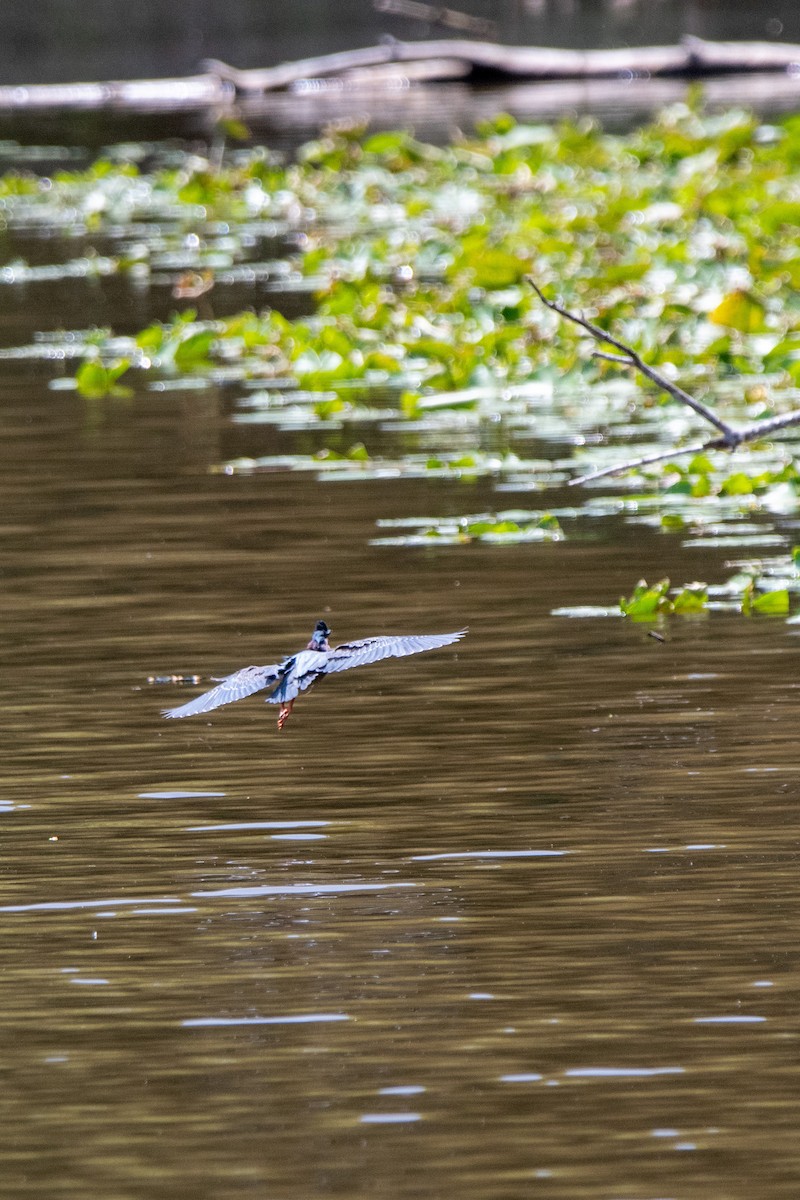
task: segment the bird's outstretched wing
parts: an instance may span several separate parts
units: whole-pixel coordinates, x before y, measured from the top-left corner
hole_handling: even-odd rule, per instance
[[[402,636],[379,636],[341,644],[329,652],[325,673],[329,673],[346,670],[379,661],[388,657],[401,657],[446,646],[456,642],[466,634],[467,629],[452,633],[436,635]]]
[[[162,715],[167,718],[181,718],[207,712],[225,704],[232,703],[262,690],[280,678],[280,664],[265,666],[249,666],[241,669],[225,678],[214,688],[180,706],[163,711]]]

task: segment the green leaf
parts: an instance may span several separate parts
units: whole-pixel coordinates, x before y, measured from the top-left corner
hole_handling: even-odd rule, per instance
[[[688,465],[687,471],[691,474],[710,475],[714,469],[711,459],[703,452],[693,456]]]
[[[92,398],[98,398],[106,395],[108,390],[108,373],[105,367],[99,359],[91,359],[83,362],[76,372],[76,382],[78,392],[85,397]]]
[[[764,306],[752,293],[742,290],[736,290],[726,295],[717,307],[708,314],[709,320],[715,324],[735,329],[743,333],[753,333],[762,331],[765,327],[764,318]]]
[[[178,199],[184,203],[205,206],[213,206],[217,200],[229,190],[229,182],[223,175],[206,170],[196,171],[178,191]]]
[[[703,583],[692,583],[684,587],[673,599],[673,609],[676,614],[687,615],[705,611],[707,607],[708,593],[707,585]]]
[[[327,420],[341,413],[345,408],[345,402],[338,396],[333,398],[317,401],[314,405],[314,411],[319,418],[323,420]]]
[[[501,249],[492,248],[481,252],[470,265],[473,285],[492,290],[501,289],[520,282],[530,271],[532,265],[529,259],[524,259]]]
[[[669,580],[665,578],[651,587],[643,580],[637,584],[631,597],[627,599],[621,596],[619,603],[623,614],[634,619],[649,619],[662,612],[670,612],[673,606],[667,595],[669,587]]]
[[[187,371],[209,365],[209,353],[216,336],[215,331],[205,329],[191,334],[179,343],[174,353],[174,361],[177,368],[183,371]]]
[[[418,393],[409,391],[405,391],[401,394],[400,401],[401,410],[404,416],[410,419],[414,419],[418,416],[420,408],[420,397]]]
[[[682,515],[674,513],[666,513],[661,518],[661,528],[668,532],[683,531],[686,527],[687,523],[685,519]]]
[[[130,360],[126,359],[122,359],[108,366],[107,370],[109,381],[112,386],[112,390],[114,390],[113,386],[116,382],[130,367]]]
[[[378,156],[387,155],[407,154],[415,145],[413,139],[407,131],[398,131],[388,130],[377,132],[366,139],[363,144],[363,149],[365,153]]]
[[[561,525],[556,516],[550,513],[544,513],[537,523],[538,527],[558,534],[562,533]]]
[[[725,479],[720,488],[721,494],[730,496],[743,495],[749,495],[753,493],[753,483],[750,477],[743,472],[737,472]]]
[[[701,475],[692,485],[690,494],[695,498],[703,498],[709,496],[712,491],[712,484],[710,478],[705,475]]]
[[[509,520],[498,520],[493,521],[487,520],[474,522],[468,525],[466,530],[469,535],[474,537],[478,537],[489,534],[519,533],[521,528],[517,522]]]
[[[753,596],[751,603],[752,611],[764,615],[787,615],[790,610],[790,602],[789,593],[786,588],[780,588],[775,590],[766,592]]]
[[[136,337],[136,345],[141,349],[151,352],[158,352],[163,346],[165,338],[165,330],[163,325],[159,323],[153,323],[139,332]]]
[[[75,376],[77,391],[86,398],[97,399],[110,395],[119,396],[129,394],[129,389],[117,387],[117,380],[131,367],[128,358],[119,360],[106,366],[100,359],[93,358],[84,361],[78,369]]]

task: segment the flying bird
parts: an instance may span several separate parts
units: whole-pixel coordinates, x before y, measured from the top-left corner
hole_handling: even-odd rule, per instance
[[[276,684],[275,688],[266,699],[266,703],[279,704],[278,729],[282,730],[300,693],[306,691],[323,676],[379,661],[388,657],[401,657],[450,645],[464,636],[467,630],[437,635],[399,636],[378,636],[341,644],[332,649],[328,641],[331,631],[324,621],[319,620],[306,648],[274,665],[245,667],[220,680],[216,687],[180,706],[162,711],[165,718],[182,718],[208,712],[222,705],[237,701]]]

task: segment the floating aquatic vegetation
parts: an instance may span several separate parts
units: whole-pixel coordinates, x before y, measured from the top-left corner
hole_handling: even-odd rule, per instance
[[[630,597],[621,597],[619,603],[622,614],[634,620],[651,620],[660,615],[676,613],[684,615],[701,613],[706,609],[708,594],[706,585],[701,583],[693,583],[678,591],[676,595],[670,596],[670,580],[665,578],[653,585],[649,585],[643,580],[638,583]]]
[[[371,545],[413,547],[432,545],[463,545],[475,542],[483,542],[507,545],[523,542],[560,541],[564,536],[560,523],[554,513],[515,511],[498,513],[484,513],[458,518],[425,518],[378,520],[378,527],[386,529],[401,529],[405,531],[372,539]]]
[[[122,359],[107,365],[96,358],[84,360],[77,373],[75,380],[78,393],[89,399],[103,398],[107,395],[125,396],[132,394],[130,389],[119,384],[119,379],[129,370],[130,360]]]
[[[635,621],[656,621],[669,616],[699,616],[714,610],[737,610],[747,616],[773,616],[788,617],[792,608],[800,604],[800,548],[794,547],[791,557],[774,560],[767,566],[756,561],[739,565],[741,569],[725,584],[713,586],[698,581],[679,588],[671,588],[669,579],[665,578],[651,585],[642,579],[629,597],[621,597],[619,603],[620,613]]]
[[[429,478],[469,480],[500,475],[509,469],[518,469],[521,461],[513,455],[501,456],[476,452],[465,454],[446,454],[436,457],[413,453],[394,459],[370,455],[363,443],[356,443],[345,453],[326,448],[312,454],[293,454],[234,458],[213,469],[219,473],[231,475],[283,472],[314,472],[319,479],[341,481],[407,478]]]
[[[610,134],[588,121],[529,126],[502,115],[448,146],[427,146],[406,132],[327,131],[286,163],[262,148],[235,150],[220,164],[173,148],[118,147],[90,166],[36,175],[33,162],[0,178],[0,221],[8,247],[0,284],[119,276],[133,288],[169,286],[179,312],[128,337],[109,330],[58,332],[0,353],[0,358],[62,363],[82,359],[72,385],[88,398],[111,394],[123,385],[199,389],[211,381],[239,388],[230,417],[242,438],[304,431],[304,452],[243,455],[214,467],[225,474],[302,470],[336,481],[406,477],[488,482],[495,491],[539,494],[626,457],[694,444],[701,429],[695,414],[673,403],[623,364],[598,356],[587,331],[565,325],[539,301],[525,279],[528,273],[565,304],[632,346],[660,371],[733,421],[753,422],[800,406],[800,116],[767,126],[742,110],[708,115],[692,100],[627,135]],[[694,550],[785,545],[784,525],[800,506],[800,476],[795,457],[798,432],[784,431],[781,440],[654,463],[576,492],[573,515],[542,505],[529,513],[468,513],[404,526],[375,540],[396,545],[532,541],[610,519],[657,529]],[[251,308],[232,312],[229,288],[251,287]],[[29,243],[47,232],[52,261],[33,260]],[[695,592],[680,601],[668,590],[655,603],[694,612]],[[749,610],[763,613],[767,575],[758,575]],[[709,588],[704,607],[733,601]],[[187,273],[202,281],[202,288],[186,286]],[[742,606],[746,580],[733,589]]]
[[[797,378],[800,366],[796,308],[782,290],[800,280],[800,250],[785,234],[797,219],[796,180],[800,134],[791,120],[778,127],[760,127],[749,114],[731,112],[722,120],[677,105],[650,126],[622,137],[588,126],[519,126],[506,117],[484,125],[479,136],[445,147],[424,146],[402,132],[362,137],[358,130],[340,130],[303,149],[295,163],[282,164],[262,151],[237,152],[219,169],[193,154],[146,173],[136,161],[101,160],[86,171],[59,172],[44,180],[27,173],[5,176],[0,193],[4,221],[13,230],[41,219],[74,233],[77,220],[90,232],[111,233],[123,243],[119,270],[136,264],[168,274],[203,265],[217,274],[256,263],[265,238],[283,246],[271,265],[289,288],[311,278],[318,293],[315,321],[282,331],[287,369],[307,383],[357,377],[372,366],[388,373],[410,369],[428,396],[506,380],[607,380],[612,367],[588,360],[580,335],[560,330],[532,299],[523,275],[555,280],[566,299],[589,304],[599,319],[678,372],[710,366],[714,376],[768,367]],[[233,332],[215,329],[220,353]],[[143,236],[125,243],[126,229]]]

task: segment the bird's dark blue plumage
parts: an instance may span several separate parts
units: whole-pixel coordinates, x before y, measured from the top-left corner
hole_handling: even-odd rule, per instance
[[[388,657],[401,657],[450,645],[465,635],[467,630],[438,635],[378,636],[345,643],[331,649],[328,641],[331,631],[322,619],[317,624],[306,648],[274,665],[245,667],[223,679],[212,689],[180,706],[163,711],[166,718],[181,718],[201,714],[276,685],[267,699],[268,703],[281,705],[277,728],[282,729],[298,696],[325,675],[376,662]]]

